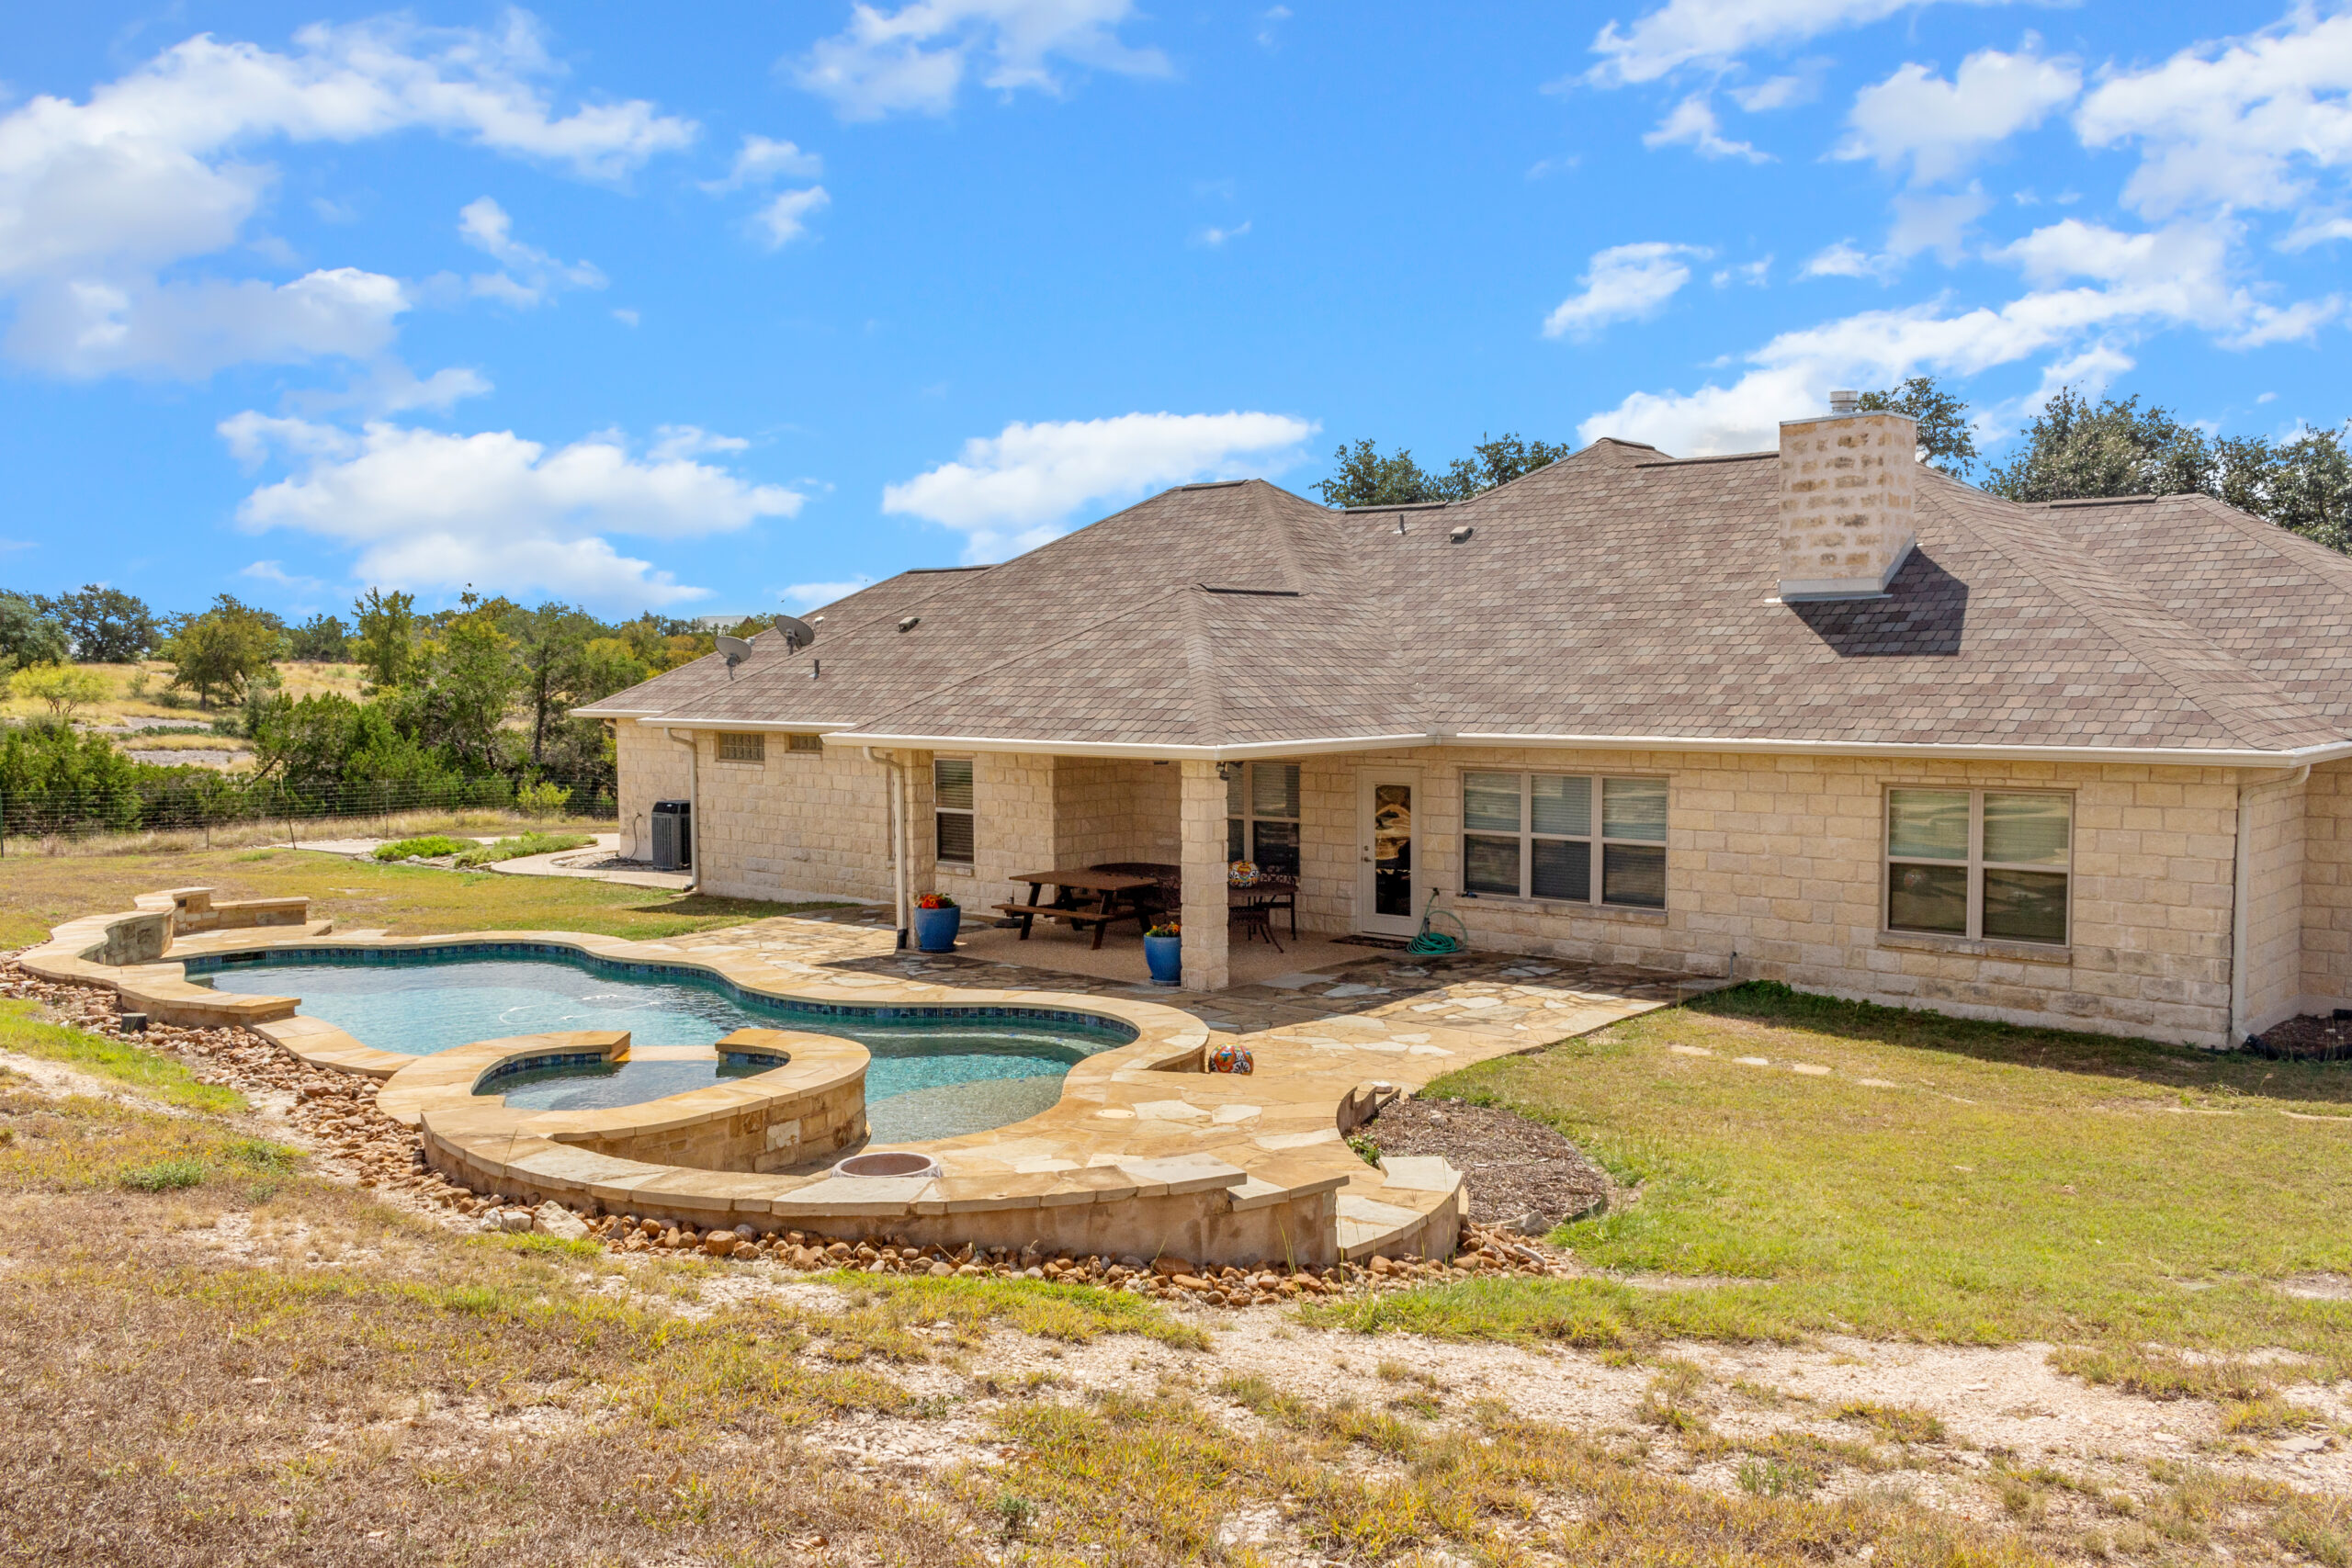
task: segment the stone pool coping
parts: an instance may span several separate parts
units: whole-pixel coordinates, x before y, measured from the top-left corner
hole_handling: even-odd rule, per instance
[[[844,1038],[795,1031],[746,1028],[732,1032],[711,1047],[634,1048],[628,1031],[553,1032],[481,1042],[413,1058],[386,1082],[376,1100],[378,1111],[404,1125],[440,1136],[530,1137],[650,1163],[684,1165],[718,1171],[777,1169],[842,1153],[865,1142],[864,1082],[871,1057],[864,1044]],[[511,1107],[491,1088],[503,1074],[544,1066],[642,1060],[716,1060],[729,1055],[774,1058],[770,1070],[630,1105],[567,1111]]]
[[[749,939],[808,924],[785,917],[726,930],[724,951],[565,931],[500,931],[410,937],[352,931],[334,937],[333,949],[392,953],[539,944],[622,963],[695,971],[776,999],[858,1007],[1013,1007],[1118,1019],[1137,1030],[1136,1041],[1075,1064],[1056,1106],[1020,1122],[966,1136],[911,1145],[941,1161],[941,1178],[836,1178],[821,1170],[724,1171],[630,1158],[567,1142],[487,1097],[416,1111],[429,1161],[475,1189],[713,1227],[796,1228],[845,1235],[889,1233],[907,1242],[1023,1246],[1234,1263],[1451,1253],[1467,1204],[1462,1177],[1441,1158],[1396,1158],[1370,1168],[1344,1142],[1382,1084],[1409,1089],[1445,1071],[1532,1046],[1414,1018],[1348,1014],[1279,1024],[1240,1037],[1257,1059],[1251,1077],[1200,1072],[1211,1030],[1192,1015],[1148,999],[1024,988],[980,990],[838,972],[766,955]],[[171,1022],[243,1024],[312,1065],[383,1078],[430,1059],[381,1052],[299,1011],[298,999],[229,996],[188,982],[182,959],[321,947],[327,926],[169,935],[154,955],[135,954],[120,926],[149,912],[72,920],[20,961],[44,977],[109,987],[130,1007]],[[1623,998],[1594,1010],[1589,1029],[1665,1003]],[[672,1114],[656,1101],[628,1110],[642,1122]]]

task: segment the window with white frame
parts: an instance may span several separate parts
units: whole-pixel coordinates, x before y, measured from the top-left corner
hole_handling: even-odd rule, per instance
[[[1555,773],[1464,771],[1463,782],[1463,886],[1464,893],[1653,908],[1665,908],[1668,780]]]
[[[764,759],[764,737],[759,733],[743,733],[723,732],[718,736],[718,760],[722,762],[761,763]]]
[[[974,764],[971,759],[935,758],[933,766],[937,861],[943,863],[967,865],[973,863],[975,844]]]
[[[1227,860],[1251,861],[1264,872],[1295,876],[1300,872],[1301,768],[1295,763],[1254,762],[1227,765],[1226,773],[1228,820]]]
[[[1887,791],[1885,920],[1887,930],[2064,945],[2069,941],[2072,796],[2063,792],[1898,788]]]

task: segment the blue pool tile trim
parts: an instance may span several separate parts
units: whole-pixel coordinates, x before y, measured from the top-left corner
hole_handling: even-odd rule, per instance
[[[876,1022],[915,1021],[960,1022],[980,1021],[1063,1024],[1113,1037],[1119,1043],[1131,1043],[1141,1033],[1133,1025],[1106,1014],[1073,1010],[1007,1005],[865,1006],[777,998],[745,987],[701,967],[669,964],[610,960],[557,943],[521,942],[454,943],[403,949],[334,946],[305,946],[196,956],[183,961],[189,978],[235,969],[287,967],[303,964],[425,967],[475,960],[522,957],[553,959],[598,975],[653,977],[711,987],[749,1010],[794,1018],[854,1018]]]

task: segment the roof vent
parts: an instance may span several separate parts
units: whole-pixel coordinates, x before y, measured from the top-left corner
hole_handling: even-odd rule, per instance
[[[1850,389],[1834,389],[1828,394],[1832,416],[1848,416],[1857,412],[1860,400],[1857,391]]]
[[[920,625],[921,616],[911,615],[902,617],[897,624],[897,630],[901,633],[909,632]]]
[[[1461,525],[1451,529],[1448,534],[1449,541],[1456,544],[1465,541],[1471,537],[1475,530],[1472,525]]]

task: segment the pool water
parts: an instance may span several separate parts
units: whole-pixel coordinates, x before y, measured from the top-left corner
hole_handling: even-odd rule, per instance
[[[634,1046],[708,1046],[740,1027],[796,1029],[857,1040],[872,1054],[866,1082],[868,1124],[876,1143],[921,1141],[999,1127],[1052,1107],[1071,1064],[1133,1041],[1133,1030],[1110,1019],[1044,1010],[851,1009],[769,1000],[691,974],[640,975],[587,959],[545,956],[362,962],[297,953],[245,963],[192,962],[187,973],[225,992],[300,996],[302,1013],[328,1021],[379,1050],[421,1055],[482,1040],[568,1030],[628,1029]],[[488,1089],[520,1109],[576,1111],[634,1104],[768,1069],[764,1065],[635,1060],[618,1066],[567,1066],[504,1077]]]

